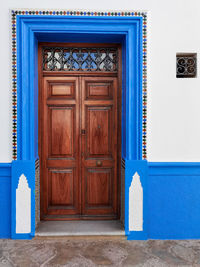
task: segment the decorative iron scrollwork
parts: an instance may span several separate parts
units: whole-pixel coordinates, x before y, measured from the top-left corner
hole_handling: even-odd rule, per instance
[[[116,72],[118,69],[118,53],[117,48],[112,48],[108,47],[104,48],[100,47],[96,48],[91,48],[89,47],[85,48],[75,47],[77,48],[65,47],[43,47],[42,55],[43,57],[43,70],[48,71],[99,71]]]
[[[196,54],[190,53],[186,54],[177,54],[176,61],[177,70],[176,75],[177,78],[182,78],[186,77],[187,78],[192,77],[196,77],[196,71],[197,73],[196,67],[197,69],[196,58]]]

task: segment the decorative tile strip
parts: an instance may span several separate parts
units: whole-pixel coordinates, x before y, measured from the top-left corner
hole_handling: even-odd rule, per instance
[[[35,226],[37,227],[38,224],[40,220],[40,169],[39,160],[38,158],[35,162]]]
[[[16,14],[13,10],[11,18],[12,28],[12,146],[13,160],[16,160],[17,158],[17,66],[16,59],[17,61],[16,44]]]
[[[147,130],[146,132],[147,128],[147,18],[146,14],[143,14],[143,109],[142,128],[142,133],[143,131],[142,138],[142,157],[143,159],[147,159]]]

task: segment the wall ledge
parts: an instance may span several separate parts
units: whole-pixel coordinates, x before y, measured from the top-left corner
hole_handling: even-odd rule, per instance
[[[11,177],[11,169],[12,163],[0,163],[0,178],[3,177]]]
[[[185,176],[200,176],[200,162],[148,162],[148,171],[150,176],[172,176],[176,175]]]

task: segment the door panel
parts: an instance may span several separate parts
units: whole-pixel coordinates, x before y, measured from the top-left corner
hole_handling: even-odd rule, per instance
[[[90,219],[116,219],[118,215],[117,202],[118,198],[117,175],[117,134],[118,130],[117,119],[117,78],[111,77],[59,77],[60,76],[44,77],[43,82],[42,89],[40,93],[41,105],[40,111],[41,151],[40,159],[41,165],[41,218],[45,220]]]
[[[74,184],[73,169],[60,170],[56,169],[52,170],[50,168],[50,172],[48,176],[49,182],[48,184],[49,188],[49,199],[50,207],[62,205],[65,206],[73,206],[74,203],[73,182]]]
[[[75,148],[74,150],[75,142],[74,144],[75,130],[75,106],[69,107],[71,106],[65,107],[57,107],[53,106],[55,107],[49,107],[48,111],[49,115],[49,123],[50,123],[49,127],[50,131],[49,146],[50,146],[49,153],[49,157],[73,157]]]
[[[101,77],[82,77],[81,87],[82,97],[82,129],[84,129],[84,135],[82,135],[82,212],[83,216],[97,217],[101,215],[102,217],[117,218],[117,78]],[[99,87],[100,92],[97,91]]]
[[[86,134],[87,132],[86,139],[87,147],[86,156],[89,157],[110,157],[112,148],[111,147],[111,126],[113,123],[112,119],[113,115],[112,106],[86,106]]]
[[[86,201],[87,207],[91,207],[99,206],[103,207],[104,206],[111,206],[112,202],[112,191],[111,193],[112,185],[112,178],[113,174],[112,173],[112,169],[101,169],[94,168],[96,169],[87,169],[86,176],[85,175],[86,183],[87,198]]]
[[[92,99],[99,100],[112,99],[113,92],[112,87],[112,82],[107,81],[106,83],[100,82],[96,83],[91,81],[87,81],[85,85],[86,93],[86,99]]]
[[[56,84],[52,84],[51,87],[51,96],[56,97],[56,96],[59,97],[61,96],[65,98],[74,98],[74,83],[58,83]]]
[[[41,209],[42,219],[48,219],[61,218],[77,214],[80,215],[80,189],[80,176],[79,131],[79,87],[78,78],[74,77],[70,77],[66,78],[62,77],[47,77],[43,79],[42,102],[41,114],[42,120],[41,126],[42,136],[42,152],[41,163],[42,169],[41,198],[42,204]]]

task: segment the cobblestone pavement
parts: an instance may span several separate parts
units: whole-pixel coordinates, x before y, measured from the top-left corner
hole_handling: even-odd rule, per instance
[[[65,238],[59,237],[61,238],[36,238],[30,241],[14,240],[0,240],[0,267],[8,266],[25,267],[35,267],[40,266],[51,267],[49,266],[58,267],[63,266],[70,267],[117,266],[115,267],[126,266],[150,267],[181,266],[200,266],[200,240],[186,241],[161,241],[157,240],[141,241],[128,241],[123,237],[75,237]]]

